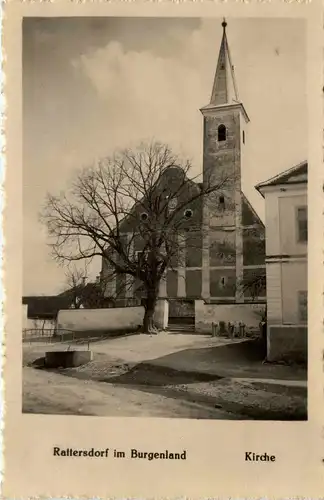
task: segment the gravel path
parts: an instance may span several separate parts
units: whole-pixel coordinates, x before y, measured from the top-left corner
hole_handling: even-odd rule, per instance
[[[229,411],[233,411],[237,410],[248,415],[268,414],[270,419],[276,416],[280,419],[280,414],[285,419],[305,419],[307,415],[307,395],[306,390],[301,392],[299,387],[295,389],[290,386],[268,385],[264,384],[260,386],[252,381],[238,381],[231,379],[221,379],[218,381],[202,382],[189,384],[176,385],[168,386],[173,390],[203,397],[212,398],[217,405],[221,406]]]

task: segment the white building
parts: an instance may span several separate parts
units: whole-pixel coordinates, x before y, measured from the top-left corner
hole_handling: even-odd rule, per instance
[[[307,162],[304,162],[256,186],[256,188],[265,199],[266,253],[267,303],[267,360],[292,359],[305,360],[307,356]]]

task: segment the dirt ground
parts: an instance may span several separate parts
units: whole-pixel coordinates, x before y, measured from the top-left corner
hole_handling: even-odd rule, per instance
[[[112,358],[128,363],[138,363],[148,359],[155,359],[188,349],[201,349],[224,345],[231,343],[241,342],[240,338],[232,340],[227,338],[212,337],[208,335],[178,334],[171,334],[166,332],[162,332],[157,335],[134,334],[116,338],[105,338],[100,340],[94,339],[90,341],[89,348],[95,353],[107,354]],[[44,350],[54,350],[67,349],[70,343],[56,343],[52,344],[48,343],[25,343],[23,348],[24,353],[33,352],[44,352]],[[72,344],[70,348],[77,349],[81,349],[88,348],[88,343],[85,339],[82,343],[76,344]]]
[[[156,336],[138,335],[91,342],[89,346],[93,354],[93,361],[76,368],[57,369],[54,373],[34,366],[42,362],[45,351],[67,349],[67,344],[43,345],[24,345],[23,352],[24,378],[24,412],[53,413],[115,416],[157,416],[185,418],[240,419],[304,420],[307,416],[307,372],[304,367],[263,364],[256,345],[245,341],[216,338],[205,336],[160,334]],[[75,345],[70,348],[85,349],[85,345]]]
[[[198,403],[189,402],[181,399],[168,398],[162,395],[149,393],[127,387],[116,386],[89,380],[81,380],[54,373],[27,367],[23,367],[23,412],[30,413],[76,415],[116,416],[129,417],[162,417],[208,419],[233,419],[238,418],[234,414],[211,408]]]

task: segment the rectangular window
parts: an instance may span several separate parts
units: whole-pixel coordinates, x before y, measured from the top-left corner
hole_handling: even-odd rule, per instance
[[[307,316],[308,302],[307,298],[308,294],[307,291],[299,291],[298,294],[298,309],[299,321],[302,323],[307,323],[307,319],[308,315]]]
[[[307,211],[307,207],[298,207],[297,210],[297,226],[298,242],[307,242],[308,236],[308,226]]]

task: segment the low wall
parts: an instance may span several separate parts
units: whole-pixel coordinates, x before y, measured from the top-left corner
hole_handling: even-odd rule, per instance
[[[308,338],[307,326],[297,326],[269,325],[267,335],[267,361],[278,361],[282,360],[303,362],[307,362],[307,336]]]
[[[111,331],[124,329],[128,331],[136,330],[140,324],[142,325],[144,313],[144,308],[140,306],[138,307],[110,308],[92,309],[80,309],[60,310],[58,314],[57,323],[58,329],[66,329],[76,331]]]
[[[249,303],[245,304],[207,304],[201,300],[195,300],[195,331],[202,333],[212,333],[212,324],[221,322],[222,320],[226,325],[228,322],[235,323],[243,322],[246,326],[246,331],[250,330],[259,329],[259,324],[261,320],[261,316],[265,309],[265,305]]]

